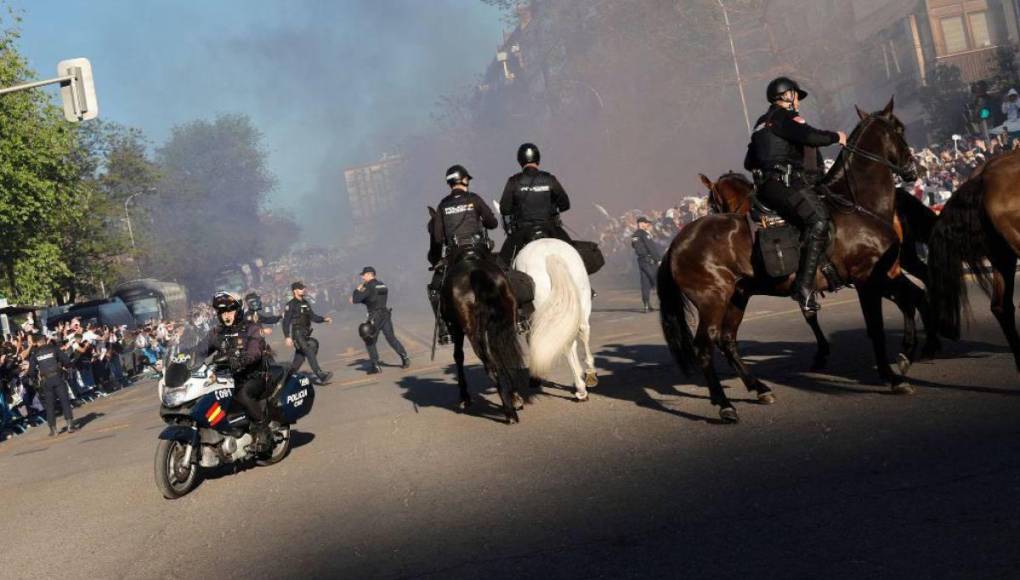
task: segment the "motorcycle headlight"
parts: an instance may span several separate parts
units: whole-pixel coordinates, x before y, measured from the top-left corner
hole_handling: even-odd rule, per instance
[[[163,395],[163,404],[168,407],[173,408],[182,405],[186,400],[186,389],[179,388],[177,389],[165,389]]]

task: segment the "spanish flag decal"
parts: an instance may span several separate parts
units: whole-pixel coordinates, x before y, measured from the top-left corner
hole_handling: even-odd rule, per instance
[[[226,415],[219,403],[215,402],[205,414],[207,420],[211,426],[217,425]]]

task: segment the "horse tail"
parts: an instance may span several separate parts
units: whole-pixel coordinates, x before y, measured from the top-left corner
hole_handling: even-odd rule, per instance
[[[961,312],[967,304],[967,290],[963,275],[963,264],[967,264],[982,288],[987,292],[990,288],[991,276],[984,264],[984,259],[988,254],[988,236],[983,204],[983,180],[978,176],[964,183],[947,202],[933,230],[929,243],[929,277],[928,286],[932,311],[942,335],[953,340],[960,339]]]
[[[549,299],[538,307],[533,317],[530,339],[530,357],[529,366],[532,377],[547,378],[557,358],[567,352],[577,338],[582,320],[582,311],[577,287],[574,282],[567,264],[559,255],[549,255],[546,259],[546,270],[550,280],[551,289]]]
[[[697,365],[696,360],[693,334],[687,321],[687,317],[691,307],[690,301],[676,285],[672,276],[669,251],[658,268],[656,289],[660,304],[660,320],[665,340],[674,359],[685,374],[690,374]]]
[[[498,285],[491,272],[481,269],[471,271],[469,278],[476,302],[475,314],[481,352],[477,353],[480,358],[487,357],[483,363],[492,365],[492,372],[502,380],[514,381],[517,372],[524,368],[523,354],[517,338],[514,320],[516,305],[509,291],[508,284]]]

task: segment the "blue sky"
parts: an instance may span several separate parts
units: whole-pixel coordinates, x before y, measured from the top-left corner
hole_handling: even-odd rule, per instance
[[[21,50],[42,78],[51,76],[59,59],[84,56],[92,61],[102,118],[141,128],[157,147],[174,125],[224,112],[248,113],[265,135],[272,169],[281,181],[274,202],[290,207],[305,195],[328,195],[332,186],[342,196],[343,185],[328,183],[339,167],[372,161],[404,136],[425,128],[437,97],[471,86],[494,55],[503,27],[499,12],[475,0],[7,0],[23,17]]]

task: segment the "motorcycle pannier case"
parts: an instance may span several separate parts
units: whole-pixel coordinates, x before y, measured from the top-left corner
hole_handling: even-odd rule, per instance
[[[301,373],[288,375],[284,388],[277,394],[279,407],[284,420],[289,423],[295,423],[311,411],[315,396],[315,390],[309,378]]]

